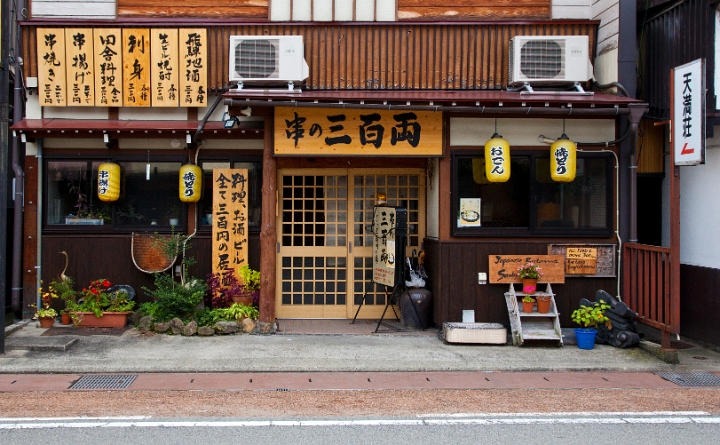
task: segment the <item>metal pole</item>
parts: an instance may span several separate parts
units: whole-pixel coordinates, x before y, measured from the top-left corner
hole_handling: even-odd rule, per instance
[[[9,63],[10,33],[12,21],[10,0],[2,0],[0,11],[1,38],[0,59],[0,308],[2,308],[2,316],[0,316],[0,353],[5,353],[4,333],[5,329],[5,313],[7,289],[6,275],[7,263],[7,244],[6,240],[7,228],[7,195],[9,124]]]

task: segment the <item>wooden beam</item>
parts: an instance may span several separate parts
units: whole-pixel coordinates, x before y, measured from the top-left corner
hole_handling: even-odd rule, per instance
[[[273,131],[274,121],[272,109],[269,109],[265,117],[264,145],[262,170],[263,174],[262,184],[262,219],[260,235],[260,261],[261,283],[259,306],[259,321],[269,323],[275,322],[276,288],[276,247],[277,243],[276,226],[277,197],[276,172],[276,162],[273,156]]]

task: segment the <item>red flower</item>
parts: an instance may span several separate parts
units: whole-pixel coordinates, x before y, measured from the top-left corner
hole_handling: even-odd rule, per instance
[[[112,285],[111,284],[106,278],[102,283],[102,284],[104,287],[108,287]]]

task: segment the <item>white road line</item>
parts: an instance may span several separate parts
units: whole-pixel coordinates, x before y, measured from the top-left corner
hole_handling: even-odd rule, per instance
[[[345,420],[270,420],[248,421],[158,421],[132,420],[128,418],[40,418],[25,420],[9,421],[3,418],[0,424],[0,430],[21,429],[88,428],[185,428],[196,427],[217,428],[260,427],[283,426],[287,427],[370,426],[482,425],[523,425],[536,424],[540,425],[563,424],[686,424],[690,423],[705,424],[720,424],[720,416],[713,416],[704,412],[664,412],[660,414],[652,412],[633,413],[608,414],[611,413],[584,413],[580,416],[573,413],[557,413],[553,415],[546,413],[510,413],[505,416],[489,413],[466,418],[380,419]]]
[[[539,412],[517,413],[466,413],[436,414],[418,414],[416,417],[422,418],[427,417],[437,418],[452,417],[546,417],[569,416],[709,416],[710,413],[699,411],[652,411],[648,412]]]

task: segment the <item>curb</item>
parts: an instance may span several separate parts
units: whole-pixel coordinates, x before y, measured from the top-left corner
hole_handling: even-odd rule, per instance
[[[654,356],[667,363],[672,364],[680,364],[679,355],[677,350],[673,348],[669,349],[664,349],[659,345],[655,343],[645,340],[640,340],[639,347]]]

